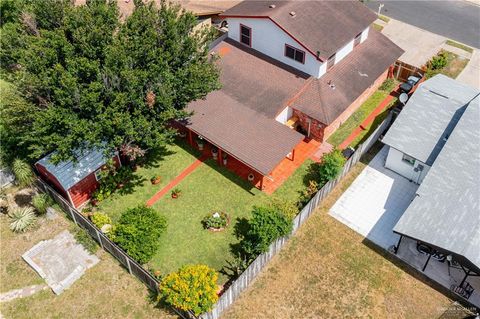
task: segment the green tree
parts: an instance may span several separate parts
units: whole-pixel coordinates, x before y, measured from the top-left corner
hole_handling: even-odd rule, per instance
[[[176,272],[169,274],[163,278],[160,284],[160,290],[159,299],[163,299],[172,306],[188,312],[195,317],[210,310],[218,299],[216,282],[218,277],[216,271],[205,265],[185,265]]]
[[[286,236],[290,234],[293,226],[291,218],[274,207],[258,207],[254,206],[252,213],[252,216],[248,223],[248,230],[240,243],[243,252],[249,259],[253,259],[256,256],[267,251],[271,243],[275,240],[283,236]]]
[[[331,152],[326,154],[322,157],[322,161],[319,166],[319,181],[321,185],[322,185],[334,179],[338,176],[342,169],[344,165],[346,160],[342,153],[338,150],[334,150]]]
[[[33,119],[17,137],[29,149],[31,158],[37,158],[53,150],[57,151],[54,161],[75,159],[75,150],[107,143],[108,151],[133,148],[143,150],[159,148],[172,140],[173,132],[168,125],[169,121],[185,116],[184,107],[191,101],[205,96],[211,91],[219,87],[217,68],[208,53],[208,44],[213,35],[210,29],[194,30],[197,24],[195,16],[182,10],[178,5],[172,5],[162,1],[159,6],[138,1],[132,14],[120,23],[116,0],[88,0],[86,5],[74,7],[70,0],[40,1],[26,1],[18,19],[12,18],[2,26],[0,60],[3,70],[14,83],[22,94],[35,108],[30,115]]]

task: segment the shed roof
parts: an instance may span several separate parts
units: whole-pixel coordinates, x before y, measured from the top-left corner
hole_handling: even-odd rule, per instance
[[[426,164],[431,166],[442,149],[458,122],[466,108],[466,104],[476,96],[479,92],[478,90],[460,83],[443,75],[437,75],[421,84],[407,103],[399,116],[386,134],[382,142],[404,153],[409,155]]]
[[[480,142],[480,97],[478,96],[470,102],[447,142],[419,188],[415,198],[394,228],[395,232],[423,241],[465,257],[480,269]]]
[[[291,106],[296,109],[321,122],[328,125],[334,121],[366,90],[374,83],[374,81],[391,66],[404,51],[383,35],[374,30],[370,30],[367,40],[358,46],[348,55],[323,76],[321,78],[313,80],[311,84],[305,91]]]
[[[84,152],[77,151],[76,162],[72,161],[64,161],[55,165],[50,161],[55,152],[51,153],[35,163],[41,165],[58,180],[61,186],[66,190],[68,190],[87,176],[95,171],[105,164],[110,157],[106,157],[104,149],[96,148],[91,148],[93,149],[82,151]]]
[[[376,19],[376,15],[366,7],[358,1],[244,1],[222,13],[221,17],[262,17],[271,19],[291,35],[311,52],[316,55],[319,50],[321,59],[325,60],[353,39]]]
[[[304,137],[299,133],[290,129],[274,120],[252,110],[237,100],[228,95],[222,90],[218,90],[207,95],[206,99],[193,102],[187,108],[195,112],[189,119],[186,126],[249,166],[263,175],[269,175],[272,171]]]

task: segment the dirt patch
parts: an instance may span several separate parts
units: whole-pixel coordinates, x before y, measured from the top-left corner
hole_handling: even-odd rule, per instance
[[[446,297],[409,275],[394,264],[366,246],[363,242],[363,238],[328,215],[328,210],[366,165],[360,162],[326,199],[315,215],[312,216],[289,242],[281,253],[275,257],[267,268],[259,277],[251,288],[247,290],[226,314],[223,318],[437,318],[450,303]]]

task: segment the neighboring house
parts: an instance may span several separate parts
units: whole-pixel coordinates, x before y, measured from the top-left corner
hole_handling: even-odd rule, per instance
[[[396,249],[401,249],[401,241],[402,237],[408,237],[428,246],[445,256],[449,255],[460,264],[465,275],[459,286],[463,286],[467,276],[480,276],[480,95],[480,91],[462,84],[443,75],[437,75],[420,85],[382,141],[391,147],[385,166],[417,183],[421,183],[412,202],[392,230],[401,236]],[[423,268],[427,267],[429,258]],[[421,171],[420,165],[424,167]]]
[[[384,36],[369,27],[377,16],[357,1],[245,1],[219,15],[228,23],[228,38],[213,47],[211,54],[220,56],[218,63],[221,70],[222,88],[207,95],[205,99],[192,102],[187,108],[194,114],[181,123],[187,128],[186,134],[191,144],[195,146],[194,140],[199,137],[207,142],[208,146],[244,166],[239,175],[246,177],[259,188],[271,179],[280,162],[286,158],[294,158],[296,149],[305,137],[323,142],[370,96],[387,77],[391,66],[403,51]]]
[[[100,149],[92,149],[81,153],[79,151],[75,162],[71,161],[67,161],[61,162],[55,165],[51,162],[52,153],[41,159],[35,163],[35,167],[42,178],[49,183],[66,199],[76,208],[80,207],[90,199],[92,194],[99,187],[99,181],[101,177],[100,172],[110,158],[104,156],[104,150]],[[121,166],[121,162],[118,153],[111,157],[116,166]]]
[[[382,142],[390,147],[385,166],[399,174],[420,185],[450,136],[470,101],[478,94],[478,90],[464,85],[443,75],[437,75],[421,84],[412,96],[384,138]]]

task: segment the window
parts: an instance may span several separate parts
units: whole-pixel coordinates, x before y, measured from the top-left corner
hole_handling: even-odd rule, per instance
[[[285,44],[285,56],[286,56],[294,60],[303,64],[304,64],[305,60],[305,52],[295,48],[287,44]]]
[[[356,47],[359,43],[360,45],[362,33],[360,33],[355,37],[354,42],[354,47]]]
[[[250,47],[251,47],[251,28],[248,27],[244,25],[240,24],[240,42]]]
[[[97,181],[100,181],[102,179],[102,175],[101,174],[102,170],[100,169],[99,169],[95,171],[94,174]]]
[[[412,157],[405,154],[403,154],[402,161],[408,164],[409,165],[414,166],[415,162],[415,158]]]
[[[335,62],[336,54],[334,54],[328,58],[327,63],[327,71],[331,69],[334,66]]]

